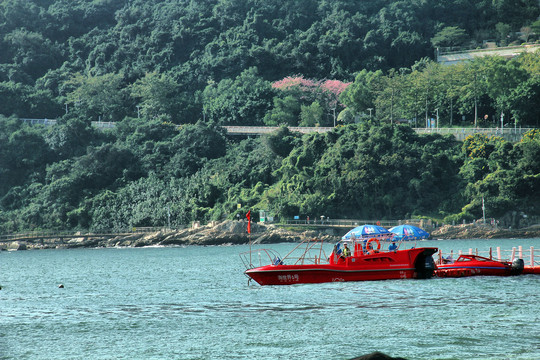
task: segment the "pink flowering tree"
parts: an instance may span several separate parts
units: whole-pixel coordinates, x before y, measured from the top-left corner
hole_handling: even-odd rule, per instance
[[[323,90],[323,92],[327,95],[328,101],[328,106],[331,111],[333,115],[334,125],[335,127],[336,115],[336,109],[339,107],[344,108],[344,106],[340,101],[339,103],[339,98],[341,94],[351,83],[345,83],[341,81],[337,80],[325,80],[320,86]]]
[[[291,77],[287,77],[272,84],[273,88],[287,92],[292,95],[297,97],[303,103],[308,103],[318,102],[326,111],[326,113],[332,116],[335,126],[336,115],[336,111],[345,107],[339,100],[341,93],[352,83],[347,83],[337,80],[328,80],[318,81],[306,79],[301,75],[299,76]]]
[[[271,87],[282,90],[294,90],[298,89],[304,91],[312,92],[320,86],[320,82],[316,82],[308,79],[304,79],[303,76],[298,76],[294,77],[286,77],[279,81],[274,82]]]

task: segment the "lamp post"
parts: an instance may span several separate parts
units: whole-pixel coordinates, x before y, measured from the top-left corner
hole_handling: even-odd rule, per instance
[[[426,95],[425,113],[425,119],[426,129],[430,127],[430,120],[428,118],[428,100]]]
[[[477,100],[475,96],[474,105],[475,106],[474,113],[474,127],[477,128]]]

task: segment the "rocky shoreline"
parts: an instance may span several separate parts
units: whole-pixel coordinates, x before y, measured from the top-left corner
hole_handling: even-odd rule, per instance
[[[494,239],[517,238],[540,238],[540,225],[536,225],[524,228],[517,229],[505,228],[479,223],[472,223],[474,224],[452,225],[445,225],[432,231],[431,234],[431,239]]]
[[[150,233],[135,233],[121,236],[97,237],[73,237],[69,239],[43,239],[35,241],[0,243],[0,248],[11,250],[62,248],[134,247],[157,246],[183,246],[198,245],[202,246],[244,244],[251,242],[255,244],[263,244],[287,242],[298,242],[311,238],[316,238],[332,242],[338,241],[346,230],[341,231],[334,229],[293,231],[274,225],[252,224],[252,234],[247,234],[245,221],[232,221],[228,220],[221,223],[187,229],[177,230],[161,231]],[[446,225],[431,231],[431,239],[483,239],[516,238],[540,238],[540,225],[530,227],[522,229],[504,229],[481,224],[466,224],[462,225]]]
[[[0,249],[9,250],[23,250],[61,248],[97,248],[120,247],[169,246],[183,246],[198,245],[203,246],[248,244],[250,241],[255,244],[289,242],[299,242],[307,238],[319,238],[329,241],[339,240],[338,232],[332,231],[323,233],[315,231],[290,231],[274,225],[252,224],[251,234],[247,234],[247,221],[232,221],[228,220],[220,223],[178,230],[164,230],[155,232],[133,233],[128,235],[110,236],[83,236],[79,237],[38,239],[0,243]]]

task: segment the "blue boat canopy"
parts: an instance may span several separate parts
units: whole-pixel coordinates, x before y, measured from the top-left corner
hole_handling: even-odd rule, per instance
[[[390,228],[389,231],[395,234],[395,239],[397,240],[408,241],[415,240],[428,239],[430,236],[430,234],[424,230],[418,227],[412,225],[404,224],[406,225],[401,225]]]
[[[390,237],[394,235],[385,228],[377,225],[366,224],[366,225],[359,226],[351,230],[341,238],[344,240],[347,240],[353,238],[357,238],[357,239],[361,238],[382,237]]]

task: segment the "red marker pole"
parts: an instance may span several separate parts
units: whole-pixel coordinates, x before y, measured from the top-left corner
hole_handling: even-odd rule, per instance
[[[248,221],[247,227],[247,231],[249,235],[249,239],[250,255],[250,266],[254,267],[253,266],[252,264],[251,253],[251,216],[251,210],[248,210],[246,217]]]

